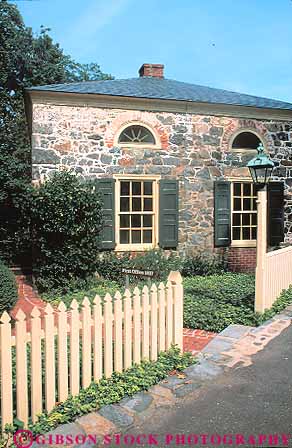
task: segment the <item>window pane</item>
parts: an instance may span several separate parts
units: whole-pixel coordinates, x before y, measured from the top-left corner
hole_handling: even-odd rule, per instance
[[[152,187],[153,183],[151,182],[147,182],[149,181],[145,182],[144,183],[144,195],[152,195]]]
[[[152,230],[146,230],[144,231],[143,232],[143,243],[152,243]]]
[[[133,230],[132,233],[132,243],[137,244],[137,243],[141,243],[141,231],[139,231]]]
[[[144,211],[152,211],[153,207],[152,209],[152,198],[144,198]]]
[[[251,196],[251,184],[245,183],[243,185],[243,195],[246,196]]]
[[[256,240],[257,236],[257,229],[258,228],[254,227],[252,229],[252,239]]]
[[[141,182],[132,182],[132,195],[141,195]]]
[[[252,216],[252,225],[257,225],[257,214],[253,213]]]
[[[123,244],[128,244],[129,242],[129,231],[127,230],[121,230],[120,233],[120,243]]]
[[[257,206],[256,199],[253,199],[253,210],[257,210]]]
[[[241,184],[239,183],[235,183],[234,186],[234,196],[241,196]]]
[[[240,217],[241,215],[237,213],[235,214],[233,214],[233,225],[236,226],[240,226],[241,222],[240,221]]]
[[[250,238],[250,228],[248,227],[244,227],[243,230],[243,240],[249,240]]]
[[[243,210],[251,210],[252,202],[252,200],[248,198],[244,198],[243,201]]]
[[[120,200],[120,210],[124,212],[127,211],[129,211],[129,198],[127,197],[121,197]]]
[[[237,227],[233,228],[233,240],[240,240],[240,228],[235,228]]]
[[[125,228],[126,226],[126,228],[130,227],[130,216],[128,215],[120,215],[120,227]]]
[[[121,195],[124,196],[128,196],[130,193],[130,182],[123,182],[125,181],[121,182]]]
[[[232,144],[232,148],[235,149],[250,149],[254,150],[258,147],[261,142],[259,138],[253,133],[251,132],[245,131],[236,136]]]
[[[141,198],[132,198],[132,210],[135,211],[141,211]]]
[[[143,227],[152,227],[152,215],[144,215],[143,218]]]
[[[141,215],[132,215],[131,218],[131,225],[132,229],[134,227],[141,227]]]
[[[242,225],[250,225],[250,215],[248,214],[243,214],[242,217]]]
[[[124,131],[123,130],[119,137],[119,143],[146,143],[155,144],[155,140],[153,135],[152,134],[148,129],[142,126],[138,125],[130,125],[132,126],[128,126]]]
[[[241,199],[239,198],[235,198],[234,201],[234,210],[236,211],[240,211],[241,209]]]

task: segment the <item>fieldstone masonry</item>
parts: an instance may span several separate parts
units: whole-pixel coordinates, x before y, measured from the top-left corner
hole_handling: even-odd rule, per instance
[[[273,160],[277,161],[279,165],[275,173],[275,179],[285,180],[285,228],[286,242],[292,244],[292,122],[255,120],[203,115],[159,112],[145,112],[116,109],[45,104],[38,103],[33,105],[33,129],[32,142],[33,176],[34,182],[40,182],[53,171],[68,168],[85,177],[92,178],[103,176],[110,177],[115,173],[122,174],[159,174],[166,178],[178,177],[180,184],[180,200],[179,253],[214,252],[213,235],[213,214],[214,208],[213,181],[220,178],[241,177],[248,175],[246,164],[255,154],[239,153],[230,151],[230,141],[235,132],[241,130],[256,130],[261,136]],[[120,128],[133,121],[150,126],[155,134],[159,143],[158,147],[132,148],[120,147],[117,143]]]

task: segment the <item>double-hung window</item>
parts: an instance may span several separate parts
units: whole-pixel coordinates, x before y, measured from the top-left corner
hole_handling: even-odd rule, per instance
[[[255,245],[256,241],[257,225],[257,204],[256,202],[257,196],[254,184],[250,182],[231,182],[231,213],[232,217],[231,230],[231,235],[232,245],[242,245],[244,246]]]
[[[158,183],[157,179],[151,178],[127,178],[120,178],[116,180],[116,237],[117,249],[130,250],[135,250],[148,249],[156,247],[157,243],[158,193]]]

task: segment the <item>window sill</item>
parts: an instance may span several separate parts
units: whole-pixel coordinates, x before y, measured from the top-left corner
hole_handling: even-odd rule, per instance
[[[154,244],[120,244],[116,246],[115,251],[118,252],[140,251],[143,252],[149,250],[156,249],[158,246]]]
[[[241,248],[250,247],[256,247],[256,240],[251,240],[249,241],[232,241],[231,243],[231,247],[239,247],[237,248],[243,247]]]

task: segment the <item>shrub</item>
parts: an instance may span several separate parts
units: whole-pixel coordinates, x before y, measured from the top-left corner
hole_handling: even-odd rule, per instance
[[[159,280],[165,280],[171,270],[181,270],[182,260],[174,253],[167,254],[161,250],[150,250],[137,255],[133,255],[129,253],[117,254],[113,252],[105,253],[100,256],[97,267],[97,272],[104,278],[119,282],[122,285],[124,281],[124,277],[121,273],[121,268],[133,268],[141,270],[153,270],[155,274],[155,278]],[[135,281],[134,277],[130,276],[130,281]]]
[[[36,278],[36,283],[40,291],[46,291],[60,287],[65,289],[70,282],[75,279],[85,279],[93,274],[96,269],[96,254],[102,217],[100,199],[99,195],[93,187],[92,182],[84,182],[74,175],[67,172],[58,172],[43,184],[34,190],[31,210],[32,214],[34,274]]]
[[[200,275],[204,276],[223,273],[226,269],[224,262],[220,259],[215,257],[213,258],[202,255],[198,255],[194,256],[187,256],[183,261],[181,274],[185,277]]]
[[[107,293],[111,294],[113,298],[115,293],[120,287],[120,286],[117,282],[109,280],[103,279],[92,279],[85,282],[75,281],[68,285],[68,291],[65,293],[61,290],[50,291],[49,293],[42,294],[42,298],[47,301],[54,305],[58,305],[62,300],[68,308],[74,298],[77,302],[81,304],[85,296],[89,298],[90,301],[93,301],[94,297],[98,295],[103,298]]]
[[[18,297],[18,293],[15,279],[14,274],[10,271],[8,267],[1,262],[0,263],[0,315],[5,311],[9,311],[16,303]]]
[[[190,278],[185,278],[184,283],[185,293],[195,299],[211,299],[217,302],[228,303],[237,306],[245,305],[253,308],[255,293],[255,280],[254,275],[246,274],[225,273],[220,275],[213,275],[206,277],[198,276]]]

